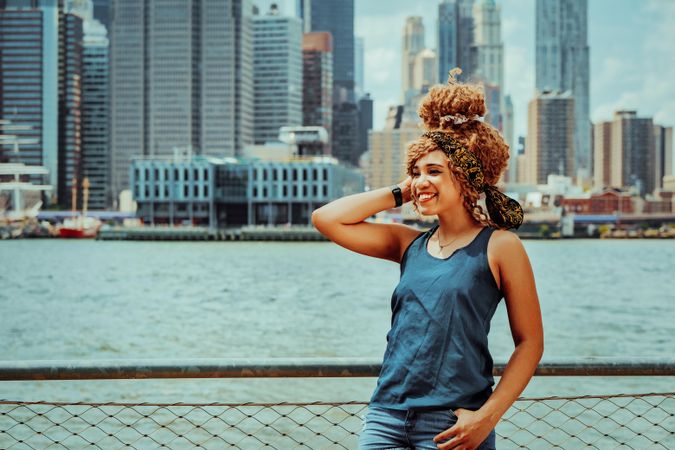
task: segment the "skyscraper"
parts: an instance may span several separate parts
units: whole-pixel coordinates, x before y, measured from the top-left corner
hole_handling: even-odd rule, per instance
[[[194,0],[190,2],[176,2],[168,0],[149,0],[142,2],[131,0],[113,0],[110,57],[111,71],[111,149],[113,157],[113,177],[114,196],[128,187],[130,160],[137,155],[172,155],[176,148],[189,149],[198,154],[221,156],[239,155],[244,146],[253,142],[253,67],[251,17],[253,4],[248,0]]]
[[[332,95],[333,76],[332,65],[332,35],[327,32],[310,32],[303,35],[303,125],[310,126],[323,126],[329,134],[329,140],[332,133],[333,110]],[[330,153],[330,145],[327,152]]]
[[[503,109],[502,113],[503,119],[503,135],[504,139],[509,146],[509,164],[507,170],[504,174],[504,179],[506,182],[513,183],[517,181],[517,151],[515,146],[514,131],[514,113],[513,104],[510,95],[505,95],[503,98]]]
[[[274,4],[267,14],[254,16],[253,21],[254,51],[254,115],[255,119],[254,136],[254,144],[261,144],[278,140],[279,128],[286,126],[295,126],[302,125],[302,91],[303,77],[302,54],[302,23],[297,17],[282,17]]]
[[[59,56],[59,9],[55,3],[47,6],[34,2],[24,7],[5,5],[0,2],[0,121],[0,134],[16,136],[17,148],[14,140],[4,139],[0,142],[0,162],[20,163],[45,166],[49,173],[44,182],[53,185],[53,195],[58,199],[58,170]],[[34,182],[43,182],[41,175]]]
[[[355,102],[356,98],[354,93],[355,77],[354,65],[355,61],[354,12],[354,0],[309,0],[310,6],[299,11],[302,18],[309,17],[310,21],[311,31],[326,31],[332,34],[334,47],[333,60],[335,98],[338,102],[343,101]]]
[[[503,132],[503,117],[505,104],[503,100],[504,86],[503,44],[501,38],[501,30],[500,7],[495,4],[494,0],[481,0],[473,6],[473,11],[475,27],[474,32],[474,54],[475,60],[474,75],[477,81],[483,81],[487,93],[492,101],[487,105],[489,111],[487,119],[493,126]]]
[[[408,92],[413,90],[415,65],[415,61],[417,54],[424,50],[425,46],[425,32],[422,17],[416,16],[407,18],[403,31],[402,54],[402,60],[401,83],[402,88],[401,95],[401,101],[405,104]]]
[[[471,78],[474,72],[474,58],[473,54],[474,29],[473,8],[474,0],[443,0],[438,6],[438,45],[437,49],[438,57],[439,83],[446,83],[449,71],[456,67],[460,67],[463,72],[463,78]]]
[[[333,156],[348,164],[357,165],[361,155],[359,147],[359,114],[355,90],[355,48],[354,25],[354,0],[305,0],[299,11],[304,20],[309,19],[312,31],[321,31],[330,32],[333,37],[333,126],[331,143]]]
[[[606,187],[620,187],[620,184],[615,184],[612,180],[612,122],[599,122],[594,125],[593,134],[593,147],[594,155],[593,168],[594,166],[593,180],[594,188],[600,190]],[[621,183],[617,179],[617,183]]]
[[[82,87],[83,55],[83,22],[79,16],[68,13],[62,15],[62,24],[59,39],[59,54],[62,59],[59,69],[59,132],[58,136],[59,148],[58,193],[59,191],[58,203],[62,206],[68,208],[81,207],[82,197],[81,193],[82,179]],[[72,188],[77,190],[78,205],[72,205]]]
[[[359,118],[359,155],[361,155],[368,150],[368,139],[369,131],[372,130],[373,118],[373,101],[367,92],[358,102]]]
[[[13,162],[45,166],[49,173],[45,181],[53,186],[52,199],[64,207],[70,207],[71,198],[70,191],[74,177],[80,181],[81,131],[82,22],[79,17],[63,12],[63,2],[40,0],[0,1],[0,121],[0,134],[13,135],[16,139],[3,139],[0,145],[0,161]],[[37,176],[35,182],[42,182],[41,176]]]
[[[473,12],[475,28],[474,33],[474,44],[476,59],[475,72],[475,76],[479,79],[487,83],[498,86],[503,90],[504,84],[504,68],[503,59],[504,49],[501,36],[501,28],[500,7],[496,5],[494,0],[480,0],[473,6]]]
[[[569,93],[561,94],[540,94],[528,104],[528,131],[526,151],[527,169],[528,177],[527,182],[537,184],[543,184],[547,182],[548,175],[553,174],[562,175],[571,177],[574,172],[574,161],[572,155],[568,150],[572,144],[574,135],[574,100]]]
[[[587,0],[536,0],[536,52],[535,56],[536,72],[536,89],[540,92],[571,92],[574,99],[575,118],[574,143],[570,148],[573,152],[576,169],[575,176],[580,177],[577,182],[587,180],[591,173],[591,141],[589,103],[589,52],[587,32]]]
[[[365,62],[365,42],[363,37],[356,36],[355,39],[355,64],[354,68],[355,78],[355,98],[361,98],[365,92],[365,80],[364,76]]]
[[[92,210],[105,209],[111,206],[110,189],[109,113],[109,44],[106,27],[95,18],[96,4],[89,0],[71,0],[69,6],[71,13],[79,15],[83,20],[84,36],[82,66],[82,138],[81,178],[90,180],[88,208]]]

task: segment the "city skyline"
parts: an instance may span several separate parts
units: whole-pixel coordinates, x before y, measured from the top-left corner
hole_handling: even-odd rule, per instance
[[[655,123],[668,126],[675,125],[675,66],[671,59],[672,43],[675,39],[675,3],[662,0],[648,0],[641,2],[629,0],[592,0],[588,6],[588,39],[590,50],[590,115],[593,123],[612,119],[615,110],[628,109],[637,110],[639,115],[653,117]],[[401,41],[406,18],[410,16],[421,16],[425,25],[427,46],[435,49],[437,0],[427,0],[414,4],[401,0],[356,0],[355,5],[355,35],[365,37],[365,92],[370,92],[375,102],[373,129],[383,128],[388,107],[399,103],[401,84]],[[515,122],[514,131],[516,136],[525,136],[527,125],[527,104],[535,95],[535,0],[496,1],[501,7],[505,63],[505,94],[511,94],[514,105]],[[294,14],[294,1],[282,0],[277,2],[284,14]],[[257,2],[263,8],[273,1]]]

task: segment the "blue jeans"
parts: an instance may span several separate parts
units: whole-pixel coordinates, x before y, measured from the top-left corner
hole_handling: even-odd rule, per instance
[[[358,450],[377,450],[424,449],[437,450],[437,444],[432,440],[436,435],[456,424],[457,418],[452,410],[423,411],[399,410],[370,406],[364,418],[364,426],[359,438]],[[494,429],[476,450],[496,450],[496,435]]]

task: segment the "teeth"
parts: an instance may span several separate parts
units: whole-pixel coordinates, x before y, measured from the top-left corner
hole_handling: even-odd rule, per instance
[[[425,193],[423,195],[422,193],[419,197],[420,200],[426,200],[433,197],[436,194]]]

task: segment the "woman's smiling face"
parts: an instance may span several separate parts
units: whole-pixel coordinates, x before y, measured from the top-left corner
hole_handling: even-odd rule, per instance
[[[460,189],[449,167],[449,159],[441,150],[435,150],[427,153],[419,158],[414,165],[412,171],[411,193],[420,213],[424,215],[436,215],[444,211],[463,207],[463,201]]]

